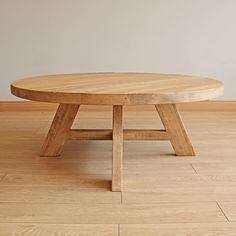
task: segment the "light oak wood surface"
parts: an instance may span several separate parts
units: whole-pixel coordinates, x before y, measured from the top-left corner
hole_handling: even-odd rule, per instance
[[[168,105],[164,104],[158,104],[160,105],[156,105],[157,112],[158,112],[162,122],[169,137],[171,143],[175,151],[176,155],[190,156],[194,156],[195,154],[191,143],[188,137],[187,132],[185,129],[175,104]]]
[[[225,213],[227,216],[228,220],[234,222],[236,225],[236,203],[235,198],[234,200],[225,202],[224,201],[220,201],[219,203],[222,209]]]
[[[211,222],[217,221],[222,223],[227,221],[216,203],[212,202],[206,203],[202,202],[200,203],[176,203],[146,204],[88,204],[64,204],[30,203],[4,203],[0,204],[0,223],[12,222],[13,223],[21,223],[28,222],[34,223],[38,222],[56,224],[56,223],[63,224],[61,223],[74,224],[87,224],[92,222],[94,224],[125,224],[129,223],[133,224],[164,223],[170,223],[174,221],[180,223],[187,222],[202,222],[206,221]]]
[[[67,139],[90,139],[101,140],[112,139],[112,152],[113,158],[112,181],[112,191],[122,191],[123,165],[123,142],[124,138],[128,140],[156,140],[169,140],[174,148],[176,155],[189,156],[194,156],[195,154],[191,143],[177,110],[176,103],[180,103],[206,100],[214,98],[222,94],[224,86],[222,82],[207,78],[192,76],[149,73],[88,73],[86,74],[78,74],[58,75],[42,76],[17,80],[11,84],[11,91],[14,95],[31,100],[49,102],[60,103],[41,151],[41,156],[60,156],[64,144]],[[154,104],[165,128],[163,131],[123,131],[123,105],[141,105]],[[78,111],[80,105],[113,105],[113,125],[111,134],[106,130],[92,131],[94,130],[72,130],[71,127]]]
[[[0,224],[0,235],[7,236],[19,236],[17,235],[24,236],[59,236],[57,235],[64,236],[118,236],[118,226],[114,224],[66,224],[45,224],[35,223],[31,224],[17,223],[10,224],[6,223],[2,223],[4,224]]]
[[[67,135],[72,125],[79,108],[79,105],[75,104],[60,104],[58,108],[51,126],[47,136],[44,142],[41,152],[41,156],[59,156],[61,153],[62,149],[67,137]]]
[[[123,178],[123,106],[113,106],[113,120],[112,145],[112,191],[120,191],[122,190]]]
[[[196,76],[178,75],[150,73],[88,73],[86,74],[78,74],[56,75],[42,76],[17,80],[11,84],[11,92],[18,97],[25,98],[30,100],[37,101],[72,104],[70,103],[97,105],[123,105],[152,104],[175,103],[199,101],[211,99],[219,96],[223,94],[223,83],[219,81],[211,79]]]
[[[112,144],[107,141],[68,141],[65,145],[62,159],[41,157],[38,150],[53,117],[53,112],[21,112],[0,112],[0,235],[20,235],[24,236],[51,235],[72,235],[125,236],[144,235],[173,236],[177,234],[187,236],[217,235],[228,236],[234,236],[236,232],[235,225],[236,213],[236,148],[235,144],[236,136],[236,112],[181,112],[181,117],[189,131],[189,135],[199,157],[175,157],[170,143],[165,141],[158,142],[154,141],[141,142],[137,141],[124,141],[124,175],[122,192],[111,192],[112,156]],[[155,110],[148,112],[126,112],[124,119],[124,129],[138,129],[156,130],[164,128]],[[82,111],[75,119],[72,129],[112,129],[112,112],[86,112]]]
[[[197,223],[191,224],[193,223],[185,224],[161,224],[157,225],[151,224],[147,225],[127,224],[121,225],[120,230],[120,235],[123,236],[219,236],[234,236],[236,231],[236,224],[227,222],[223,223],[221,222],[217,222],[219,223]]]
[[[175,104],[160,104],[156,105],[156,109],[164,126],[165,129],[161,130],[123,130],[123,105],[113,105],[113,120],[112,131],[106,130],[81,130],[71,129],[71,127],[78,111],[80,105],[76,104],[60,104],[55,115],[49,131],[42,148],[41,155],[47,157],[54,156],[60,156],[64,144],[66,139],[73,140],[77,139],[80,140],[108,140],[112,139],[112,154],[113,158],[112,165],[112,191],[122,191],[123,167],[123,140],[168,140],[170,141],[177,156],[194,156],[195,154],[191,143],[178,112]]]
[[[72,140],[112,140],[113,138],[113,133],[112,129],[82,129],[78,130],[74,129],[71,129],[68,133],[67,139]],[[154,130],[156,129],[150,130],[146,130],[126,129],[124,130],[123,131],[123,140],[169,140],[169,136],[167,132],[164,130]]]
[[[236,112],[236,101],[213,100],[209,101],[205,101],[197,102],[181,103],[177,104],[178,111],[182,111],[189,112],[187,111],[198,112]],[[17,112],[17,111],[21,112],[26,111],[24,112],[30,111],[28,112],[37,111],[55,111],[57,107],[57,104],[51,103],[42,102],[26,101],[0,101],[0,112],[4,112],[8,111]],[[129,106],[125,106],[124,109],[125,112],[129,111],[130,112],[152,112],[155,108],[151,105],[131,105]],[[89,112],[94,111],[101,112],[107,111],[111,111],[113,107],[104,105],[99,106],[95,105],[84,105],[80,107],[80,111],[85,111]]]

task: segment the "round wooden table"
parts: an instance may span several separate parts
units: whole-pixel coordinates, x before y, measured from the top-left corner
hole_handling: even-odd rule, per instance
[[[11,92],[16,96],[27,99],[37,101],[59,103],[59,106],[47,136],[42,147],[41,156],[60,156],[64,144],[67,139],[90,140],[112,140],[113,145],[112,191],[121,191],[122,187],[122,178],[123,140],[170,140],[176,155],[194,156],[194,151],[176,107],[176,103],[181,103],[208,100],[214,98],[223,94],[224,87],[222,82],[211,79],[193,76],[149,73],[85,73],[83,74],[73,74],[41,76],[23,79],[15,81],[11,84]],[[71,129],[72,124],[80,106],[84,104],[89,105],[113,105],[113,130],[77,130]],[[145,105],[150,104],[154,104],[165,128],[164,130],[123,130],[123,105]]]

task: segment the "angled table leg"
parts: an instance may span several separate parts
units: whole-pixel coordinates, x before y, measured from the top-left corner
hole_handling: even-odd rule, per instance
[[[171,143],[176,153],[176,155],[181,156],[194,156],[195,154],[191,143],[183,124],[180,116],[178,112],[177,108],[175,104],[158,104],[160,105],[156,105],[156,108],[163,124],[169,137]]]
[[[62,149],[67,137],[67,134],[71,127],[78,111],[79,107],[79,105],[75,104],[60,104],[55,115],[49,131],[43,145],[41,152],[41,156],[59,156],[61,153]]]
[[[112,191],[121,191],[122,187],[123,169],[123,106],[118,105],[114,105],[116,106],[113,106],[113,119],[112,146],[113,163],[112,172]]]

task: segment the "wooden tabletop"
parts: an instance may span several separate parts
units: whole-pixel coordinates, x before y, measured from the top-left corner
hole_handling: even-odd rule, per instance
[[[60,103],[78,104],[109,105],[129,105],[178,103],[208,100],[222,95],[224,87],[222,82],[215,80],[196,76],[178,75],[150,73],[86,73],[82,74],[73,74],[57,75],[41,76],[22,79],[15,81],[11,84],[11,92],[16,96],[27,99],[36,101]]]

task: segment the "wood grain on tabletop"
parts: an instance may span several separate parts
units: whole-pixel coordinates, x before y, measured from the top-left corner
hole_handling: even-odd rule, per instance
[[[62,103],[94,104],[105,105],[126,105],[170,103],[175,103],[199,101],[211,99],[222,95],[224,87],[222,82],[215,80],[197,76],[179,75],[166,74],[148,73],[89,73],[85,74],[76,74],[54,75],[34,77],[14,81],[11,85],[11,90],[14,95],[27,99],[35,101]]]

